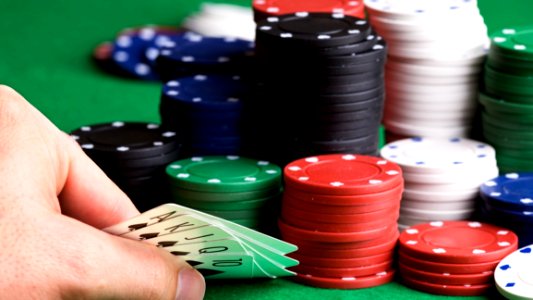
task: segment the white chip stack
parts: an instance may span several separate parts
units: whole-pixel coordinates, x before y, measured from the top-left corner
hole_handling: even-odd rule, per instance
[[[489,42],[486,26],[478,8],[476,0],[365,0],[365,5],[369,14],[370,21],[375,30],[387,41],[389,48],[386,70],[386,83],[387,93],[384,118],[384,124],[391,137],[410,137],[414,136],[431,137],[446,137],[467,136],[471,129],[472,120],[475,113],[478,84],[478,78]]]
[[[494,148],[487,144],[473,140],[458,138],[411,138],[396,141],[385,145],[381,150],[380,155],[384,158],[397,164],[402,168],[405,183],[405,187],[401,203],[399,226],[403,228],[425,222],[451,220],[464,220],[469,218],[473,215],[481,184],[487,180],[498,176],[498,168],[497,168]]]

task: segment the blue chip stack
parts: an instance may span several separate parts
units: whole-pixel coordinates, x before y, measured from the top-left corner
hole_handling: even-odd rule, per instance
[[[163,86],[159,110],[163,127],[176,132],[181,138],[184,156],[203,155],[233,155],[241,153],[242,109],[243,104],[250,96],[250,85],[238,76],[222,75],[198,75],[178,78],[167,82]]]
[[[491,222],[498,225],[512,230],[518,235],[520,248],[533,243],[533,230],[530,229],[533,224],[533,173],[507,173],[484,183],[480,188],[481,202],[481,210],[482,216]]]

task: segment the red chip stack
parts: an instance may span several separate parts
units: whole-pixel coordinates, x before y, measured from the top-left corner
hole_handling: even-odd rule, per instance
[[[376,157],[347,154],[332,154],[304,158],[288,163],[284,169],[285,190],[283,196],[282,209],[279,225],[282,238],[286,241],[296,245],[300,248],[289,256],[300,261],[299,265],[291,269],[297,273],[294,280],[306,284],[323,288],[352,289],[371,287],[381,285],[392,281],[394,276],[393,259],[396,244],[399,234],[396,222],[398,218],[401,197],[403,189],[403,180],[400,167],[393,163]]]
[[[518,248],[518,239],[515,233],[507,229],[484,223],[468,221],[439,221],[419,224],[406,229],[401,234],[399,240],[399,271],[403,283],[410,287],[429,293],[454,296],[473,296],[485,294],[493,288],[493,271],[501,260]]]

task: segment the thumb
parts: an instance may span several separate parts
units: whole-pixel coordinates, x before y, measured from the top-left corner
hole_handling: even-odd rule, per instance
[[[150,244],[110,235],[71,219],[69,220],[85,228],[92,233],[80,235],[78,226],[68,226],[76,236],[71,235],[68,244],[73,246],[71,259],[65,259],[64,247],[62,251],[62,260],[69,262],[75,261],[76,271],[69,270],[68,274],[81,274],[85,276],[78,276],[75,292],[64,297],[68,299],[164,299],[197,300],[203,299],[205,291],[205,282],[203,276],[183,260],[172,255],[166,251]]]

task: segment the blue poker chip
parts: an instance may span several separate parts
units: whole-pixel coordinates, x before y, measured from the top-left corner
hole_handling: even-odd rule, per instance
[[[157,28],[151,27],[146,27],[134,32],[125,32],[117,37],[112,46],[111,58],[118,68],[132,77],[147,80],[159,80],[160,76],[154,67],[157,56],[156,52],[158,52],[157,47],[161,47],[172,44],[173,45],[182,44],[188,37],[186,33],[179,32],[177,28],[175,32],[167,30],[159,32]]]
[[[199,110],[209,110],[240,111],[243,100],[247,98],[250,92],[250,86],[242,81],[239,76],[216,75],[196,75],[169,81],[164,84],[162,91],[162,99],[168,101],[175,101],[177,105],[181,105],[191,109],[196,108]]]
[[[160,33],[156,35],[145,45],[144,56],[147,62],[152,68],[156,68],[156,61],[160,54],[162,49],[175,48],[190,42],[192,40],[196,39],[197,34],[190,32],[177,32],[175,33]]]
[[[493,206],[505,208],[517,211],[533,211],[533,173],[507,173],[482,184],[480,188],[480,193],[483,198],[488,200]]]

